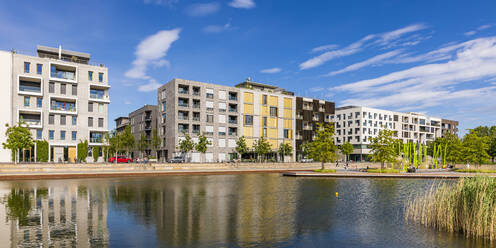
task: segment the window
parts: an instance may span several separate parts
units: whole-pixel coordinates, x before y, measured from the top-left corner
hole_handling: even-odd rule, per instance
[[[88,104],[88,112],[93,112],[93,104],[94,103],[90,102]]]
[[[29,96],[25,96],[24,99],[24,105],[25,107],[29,107],[30,105],[30,97]]]
[[[263,137],[267,137],[267,128],[263,128]]]
[[[289,137],[289,129],[284,129],[284,138],[288,139]]]
[[[206,98],[208,98],[213,99],[214,97],[214,90],[212,89],[206,89]]]
[[[72,116],[72,125],[76,126],[77,124],[77,116]]]
[[[72,95],[76,96],[77,94],[77,85],[72,85]]]
[[[50,82],[49,85],[49,93],[54,93],[55,91],[55,84],[52,82]]]
[[[103,113],[104,106],[103,103],[99,103],[98,108],[99,113]]]
[[[166,109],[166,101],[162,102],[162,111],[165,111]]]
[[[51,114],[49,116],[49,124],[53,125],[54,123],[54,116],[55,115]]]
[[[66,116],[65,115],[61,115],[60,118],[60,125],[66,125]]]
[[[89,81],[93,81],[93,72],[92,71],[88,71],[88,79]]]
[[[76,140],[77,138],[77,131],[72,131],[72,140]]]
[[[221,136],[225,136],[226,134],[226,127],[218,127],[218,135]]]
[[[49,130],[49,138],[50,140],[54,140],[54,130]]]
[[[66,94],[66,84],[61,84],[60,93],[62,94]]]
[[[98,127],[103,127],[104,119],[103,118],[99,118],[98,121]]]
[[[263,95],[263,103],[262,104],[266,105],[267,103],[267,95]]]
[[[206,122],[209,123],[213,123],[213,117],[215,116],[211,115],[207,115],[206,118],[207,116]]]
[[[65,140],[65,137],[66,131],[60,131],[60,138],[61,140]]]
[[[37,99],[37,107],[41,108],[42,106],[42,99],[43,98],[39,97]]]
[[[99,73],[99,82],[103,82],[103,73]]]
[[[24,71],[25,73],[29,73],[30,71],[30,62],[24,62]]]
[[[251,125],[249,126],[253,125],[253,116],[251,115],[245,115],[244,118],[244,125]]]
[[[37,129],[37,139],[40,140],[42,139],[42,130],[41,129]]]
[[[226,115],[218,115],[218,123],[226,123]]]
[[[93,127],[93,117],[88,117],[88,127]]]
[[[42,73],[42,64],[37,64],[37,74],[41,75]]]
[[[263,117],[263,125],[264,127],[267,126],[267,117]]]
[[[270,107],[270,116],[275,117],[277,117],[277,107]]]

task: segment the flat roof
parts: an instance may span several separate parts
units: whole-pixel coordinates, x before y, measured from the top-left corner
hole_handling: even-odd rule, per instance
[[[90,54],[88,53],[79,52],[68,50],[62,49],[61,52],[62,54],[66,55],[79,57],[88,59],[89,60],[90,58]],[[58,54],[59,52],[59,48],[47,47],[48,46],[37,45],[37,51],[40,52],[45,52],[49,53]]]

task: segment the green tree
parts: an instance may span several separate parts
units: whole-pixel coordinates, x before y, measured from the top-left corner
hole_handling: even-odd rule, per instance
[[[293,148],[292,147],[289,143],[281,143],[278,150],[279,154],[281,154],[282,160],[284,163],[284,157],[287,155],[292,155]]]
[[[343,144],[340,149],[343,154],[345,155],[346,159],[347,162],[349,158],[349,156],[353,151],[353,145],[349,142],[347,142]]]
[[[49,143],[45,140],[40,140],[36,141],[36,156],[37,162],[48,162],[49,154]]]
[[[207,151],[208,147],[208,146],[212,144],[207,138],[204,134],[200,134],[198,137],[198,143],[196,143],[195,148],[195,150],[203,154]]]
[[[183,132],[184,138],[179,143],[178,148],[185,157],[187,158],[187,156],[194,148],[195,144],[192,139],[187,133]]]
[[[96,163],[98,160],[99,155],[100,151],[100,147],[99,146],[96,146],[92,147],[92,155],[94,163]]]
[[[271,145],[263,136],[256,141],[254,141],[253,148],[254,146],[254,151],[257,156],[259,156],[259,160],[261,161],[265,161],[266,157],[267,154],[271,152]]]
[[[120,134],[119,134],[114,130],[111,134],[109,140],[109,153],[114,154],[114,156],[117,156],[119,152],[122,148],[121,149],[122,145]],[[117,160],[115,160],[115,163],[117,163]]]
[[[385,129],[379,131],[378,137],[371,137],[370,140],[371,143],[370,146],[372,154],[369,155],[372,161],[377,162],[381,162],[381,169],[384,169],[384,165],[387,161],[392,163],[396,161],[395,155],[396,153],[394,145],[393,131]]]
[[[108,132],[107,131],[104,135],[104,142],[101,148],[102,150],[102,152],[103,158],[105,162],[108,161],[109,156],[110,144],[110,133]]]
[[[446,133],[444,137],[439,137],[435,139],[435,141],[430,143],[428,147],[428,151],[429,155],[433,156],[433,154],[434,146],[438,147],[442,147],[442,149],[446,149],[446,160],[449,162],[454,163],[463,161],[462,154],[462,144],[460,139],[455,135],[450,133]]]
[[[249,149],[246,143],[246,140],[244,136],[242,136],[236,141],[236,145],[235,150],[240,156],[241,159],[244,154],[248,153]]]
[[[488,142],[488,137],[480,137],[477,130],[472,130],[464,136],[462,144],[463,144],[462,156],[465,161],[476,164],[480,166],[483,163],[487,161],[490,157],[487,152],[489,147]]]
[[[16,165],[18,160],[19,154],[18,156],[18,151],[22,149],[28,149],[33,146],[33,139],[31,133],[28,128],[23,126],[25,124],[22,122],[20,122],[16,125],[10,126],[6,124],[7,129],[5,135],[7,138],[6,142],[2,143],[4,149],[10,149],[12,153],[14,162]]]
[[[128,125],[119,137],[121,147],[126,151],[126,156],[129,157],[129,154],[130,150],[134,148],[136,142],[134,136],[131,131],[131,127]]]
[[[325,169],[324,164],[337,160],[337,147],[334,142],[334,123],[322,124],[318,123],[317,126],[316,135],[314,139],[310,142],[305,143],[303,147],[304,152],[313,160],[321,162],[322,169]]]
[[[84,141],[80,141],[77,146],[77,158],[82,162],[86,162],[86,159],[88,155],[88,141],[86,140]]]
[[[150,144],[150,146],[155,152],[155,156],[157,156],[158,152],[159,148],[160,150],[161,141],[160,137],[159,137],[157,129],[153,129],[152,132],[152,136]]]
[[[141,155],[141,159],[145,158],[144,157],[144,154],[145,152],[148,148],[149,144],[146,138],[146,136],[144,132],[141,132],[138,141],[136,143],[137,148]]]

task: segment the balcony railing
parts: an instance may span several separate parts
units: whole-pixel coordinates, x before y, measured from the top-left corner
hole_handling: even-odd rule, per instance
[[[192,107],[195,108],[199,108],[202,106],[199,104],[193,104]]]
[[[188,90],[184,90],[180,89],[179,88],[178,93],[183,94],[189,94],[189,91]]]
[[[23,84],[19,85],[19,91],[29,92],[40,93],[41,91],[41,87],[30,86],[22,85]]]
[[[75,72],[61,71],[52,71],[51,73],[51,77],[55,78],[71,80],[75,80]]]
[[[237,136],[237,132],[229,132],[229,136]]]
[[[200,121],[200,117],[192,117],[192,120],[195,121]]]
[[[235,96],[231,96],[230,94],[229,99],[229,100],[233,101],[237,101],[237,97]]]
[[[237,112],[237,109],[235,108],[229,108],[229,110],[227,111],[235,113]]]
[[[181,120],[189,120],[189,117],[187,116],[178,116],[178,119]]]
[[[50,108],[51,110],[58,111],[63,111],[76,112],[76,110],[75,106],[66,107],[60,106],[53,106],[53,104]]]
[[[103,143],[103,138],[101,137],[90,137],[90,143]]]
[[[229,120],[229,123],[232,124],[237,124],[237,120]]]
[[[198,91],[193,91],[192,95],[195,96],[199,96],[202,94]]]
[[[197,134],[201,132],[200,131],[199,129],[193,129],[192,132],[193,134]]]
[[[183,107],[187,107],[190,105],[187,103],[180,103],[182,102],[178,103],[178,106]]]

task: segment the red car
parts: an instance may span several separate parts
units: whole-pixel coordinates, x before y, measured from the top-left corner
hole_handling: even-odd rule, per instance
[[[117,163],[130,163],[134,161],[130,158],[126,158],[125,156],[116,156],[118,157],[113,157],[109,158],[108,162],[111,163],[115,163],[115,162],[117,158]]]

